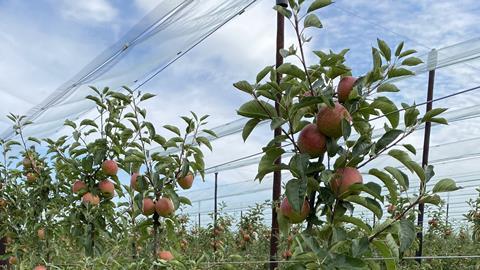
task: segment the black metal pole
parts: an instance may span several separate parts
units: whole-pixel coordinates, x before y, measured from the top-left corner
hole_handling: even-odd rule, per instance
[[[277,218],[276,204],[279,200],[281,193],[281,171],[276,169],[273,173],[272,199],[273,205],[272,218],[271,225],[270,248],[270,269],[273,270],[278,267],[277,258],[279,238],[279,226]],[[276,45],[276,49],[275,53],[276,57],[276,67],[278,68],[283,62],[283,58],[280,53],[280,49],[284,49],[284,19],[283,15],[277,12],[277,22]],[[276,4],[286,7],[288,6],[288,0],[276,0]],[[275,107],[278,114],[280,110],[279,100],[281,96],[277,94],[277,99],[275,103]],[[277,137],[281,135],[281,127],[274,129],[274,137]],[[281,156],[275,160],[275,164],[281,164]],[[277,75],[277,82],[280,82],[281,79],[280,75]],[[275,146],[282,147],[278,142]]]
[[[5,255],[6,249],[6,244],[5,246],[6,238],[7,237],[2,237],[0,240],[0,256],[1,256]],[[3,268],[7,269],[8,265],[8,261],[6,260],[0,260],[0,269],[4,269]]]
[[[215,172],[215,177],[214,194],[214,251],[216,251],[217,247],[216,241],[217,223],[217,190],[218,184],[217,186],[218,176],[218,172]]]
[[[432,109],[432,105],[435,76],[436,56],[436,51],[432,50],[429,56],[428,64],[431,65],[429,73],[428,86],[427,97],[426,112],[428,112]],[[416,252],[417,262],[421,263],[421,257],[423,253],[423,234],[424,212],[424,204],[420,202],[419,207],[418,222],[417,224],[420,229],[417,234],[417,238],[419,242],[419,246]],[[430,138],[431,130],[431,122],[426,122],[425,125],[424,140],[423,147],[422,166],[424,168],[428,165],[429,151]]]

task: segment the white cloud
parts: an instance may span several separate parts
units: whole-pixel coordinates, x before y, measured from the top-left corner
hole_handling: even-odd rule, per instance
[[[162,2],[162,0],[134,0],[135,4],[141,11],[148,12],[150,11]]]
[[[58,2],[63,16],[70,19],[87,22],[91,22],[100,23],[112,21],[118,14],[118,10],[107,0],[98,0],[78,1],[62,0]]]

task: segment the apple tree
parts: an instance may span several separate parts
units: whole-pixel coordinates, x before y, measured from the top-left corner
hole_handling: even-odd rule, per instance
[[[314,50],[315,63],[308,66],[305,48],[312,38],[306,35],[308,30],[322,28],[322,23],[314,12],[331,4],[330,0],[316,0],[307,5],[301,0],[290,0],[288,9],[279,5],[274,8],[294,27],[297,43],[279,52],[286,62],[278,67],[268,66],[260,71],[253,82],[239,81],[233,85],[252,98],[238,109],[238,114],[249,119],[244,127],[242,135],[245,141],[261,121],[269,121],[272,130],[280,127],[282,133],[269,142],[263,149],[264,154],[259,163],[257,178],[261,181],[266,175],[276,170],[288,171],[293,177],[285,185],[285,196],[276,208],[279,214],[279,222],[284,233],[288,232],[288,224],[308,222],[308,229],[297,236],[292,246],[294,263],[288,265],[293,269],[341,269],[345,268],[380,269],[382,263],[388,269],[395,269],[397,260],[374,261],[365,259],[370,257],[400,258],[411,246],[415,239],[416,232],[413,217],[409,215],[419,203],[437,204],[441,201],[437,193],[459,189],[452,179],[442,179],[429,191],[426,184],[434,177],[433,166],[422,167],[411,158],[416,151],[412,145],[400,143],[427,121],[446,125],[446,120],[438,116],[447,109],[436,108],[422,116],[415,104],[402,103],[400,108],[384,93],[401,91],[392,81],[396,78],[415,74],[408,68],[423,63],[414,55],[417,51],[404,48],[403,42],[393,49],[381,39],[377,40],[378,47],[372,47],[372,69],[358,78],[352,76],[352,71],[345,63],[348,48],[339,52]],[[379,181],[364,183],[361,171],[371,162],[381,156],[387,156],[397,161],[402,169],[390,166],[383,168],[372,168],[365,172]],[[380,222],[373,227],[353,215],[353,209],[362,207],[372,212]],[[388,202],[396,206],[398,212],[395,216],[383,218],[383,204]],[[414,177],[421,187],[416,195],[406,193],[410,185],[409,177]],[[276,158],[286,154],[290,156],[288,163],[275,164]],[[383,131],[377,134],[378,125]],[[279,104],[278,108],[273,107],[275,102]],[[388,194],[382,193],[384,187]]]

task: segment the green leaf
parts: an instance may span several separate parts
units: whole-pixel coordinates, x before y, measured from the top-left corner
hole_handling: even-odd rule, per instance
[[[394,84],[388,83],[384,83],[378,87],[377,92],[398,92],[400,91]]]
[[[437,182],[433,188],[432,191],[434,193],[446,192],[457,191],[455,190],[461,189],[461,187],[457,187],[455,181],[447,178],[448,179],[443,179]]]
[[[254,118],[262,120],[268,119],[276,116],[276,111],[274,107],[270,104],[264,101],[260,100],[251,100],[241,106],[237,112],[240,115],[249,118]]]
[[[420,64],[424,62],[420,59],[416,57],[410,57],[402,61],[402,65],[411,66],[415,66]]]
[[[342,133],[344,140],[347,140],[351,133],[351,124],[346,119],[342,119],[341,121],[341,125]]]
[[[383,212],[381,207],[379,203],[375,200],[367,197],[363,197],[356,195],[350,195],[352,196],[348,196],[345,200],[354,203],[358,204],[368,209],[374,213],[378,218],[379,219],[381,219]]]
[[[416,149],[413,145],[409,144],[403,144],[404,147],[409,151],[415,155],[416,155]]]
[[[417,52],[415,51],[417,50],[415,50],[409,49],[411,50],[407,50],[399,54],[399,57],[404,57],[410,55]]]
[[[448,125],[448,121],[444,118],[440,118],[434,117],[436,118],[432,118],[431,117],[430,122],[446,125]]]
[[[273,67],[274,66],[268,66],[266,67],[261,71],[257,74],[256,78],[256,82],[257,84],[264,79],[267,74],[272,71]]]
[[[390,198],[393,204],[396,204],[398,198],[397,187],[397,186],[393,180],[388,174],[377,169],[370,169],[368,173],[376,177],[382,181],[385,185],[389,192]]]
[[[258,170],[258,172],[256,176],[256,179],[262,180],[266,174],[273,172],[275,169],[279,169],[274,164],[275,160],[285,152],[282,148],[278,148],[277,147],[273,148],[269,148],[262,157],[259,163]],[[289,169],[288,165],[286,168]]]
[[[146,93],[141,97],[140,101],[144,101],[151,98],[155,97],[156,95],[150,93]]]
[[[359,257],[369,250],[369,242],[368,238],[364,236],[364,237],[357,239],[352,240],[352,256],[355,257]]]
[[[90,119],[85,119],[81,121],[80,126],[92,126],[98,128],[97,124],[92,120]]]
[[[183,196],[179,196],[179,202],[182,204],[190,205],[191,206],[192,204],[190,200],[191,199],[187,199],[189,198]]]
[[[292,12],[288,9],[282,6],[278,5],[277,5],[272,8],[281,14],[285,17],[287,18],[291,18],[292,14]]]
[[[253,118],[255,119],[250,119],[245,125],[243,128],[242,135],[243,140],[246,141],[246,140],[253,130],[261,121],[262,120],[257,119]]]
[[[309,7],[307,11],[309,13],[316,10],[327,6],[331,4],[333,2],[330,0],[315,0]]]
[[[382,54],[388,62],[391,58],[391,51],[389,47],[386,42],[382,40],[377,38],[377,42],[380,50]]]
[[[280,117],[274,117],[272,120],[270,125],[271,129],[271,130],[275,130],[275,129],[280,127],[284,124],[288,122],[288,121]]]
[[[391,124],[392,128],[396,128],[398,126],[399,120],[400,115],[396,106],[392,101],[385,97],[377,97],[371,104],[372,107],[380,110],[387,118]]]
[[[277,68],[277,72],[284,74],[290,75],[294,77],[298,78],[301,80],[305,80],[306,76],[303,70],[298,67],[295,65],[289,63],[285,63],[283,64]]]
[[[385,242],[387,246],[388,246],[392,253],[394,258],[396,259],[399,258],[399,248],[394,238],[391,233],[388,233],[385,238]]]
[[[181,136],[181,134],[180,130],[176,127],[172,125],[164,125],[163,127],[168,130],[178,135],[179,136]]]
[[[447,110],[446,108],[435,108],[425,113],[425,114],[422,119],[423,123],[424,122],[430,121],[433,118],[439,115]]]
[[[397,47],[395,52],[395,56],[397,56],[397,58],[400,54],[403,48],[404,44],[403,40],[401,43],[399,43]]]
[[[197,137],[196,140],[199,145],[203,144],[203,145],[207,146],[212,152],[212,146],[209,140],[207,139],[209,138],[203,137]]]
[[[381,240],[373,240],[372,243],[376,250],[380,253],[381,257],[386,258],[390,258],[385,260],[384,260],[386,268],[386,270],[396,270],[396,264],[395,260],[389,259],[393,257],[393,253],[387,245],[385,241]]]
[[[351,216],[344,215],[334,219],[334,221],[339,223],[342,222],[349,223],[355,225],[366,232],[367,234],[371,233],[372,228],[362,220],[358,218]]]
[[[254,90],[254,89],[251,84],[244,80],[233,84],[234,87],[240,90],[249,94],[252,94]]]
[[[322,24],[319,18],[314,14],[310,14],[305,18],[304,23],[304,28],[312,27],[321,28],[322,28]]]
[[[285,187],[285,192],[289,203],[295,212],[300,213],[305,200],[305,196],[307,187],[307,185],[306,181],[303,181],[299,179],[293,179],[289,181],[288,181]]]
[[[388,172],[396,179],[398,183],[402,188],[403,191],[408,190],[409,185],[409,181],[407,175],[402,172],[396,168],[388,166],[384,169]]]
[[[397,139],[397,137],[404,133],[402,132],[404,131],[396,129],[392,129],[387,132],[376,142],[375,147],[375,153],[378,153]]]
[[[399,222],[399,251],[402,253],[411,247],[416,237],[415,226],[412,221],[411,221],[407,219],[401,219]]]
[[[438,206],[442,201],[439,195],[437,194],[432,194],[434,195],[429,195],[425,196],[422,200],[422,202],[426,204],[430,204]]]
[[[388,154],[389,155],[394,158],[401,162],[404,166],[408,168],[412,171],[410,164],[411,160],[412,161],[408,154],[405,152],[401,150],[397,149],[393,149],[389,151]]]
[[[390,70],[390,72],[388,74],[389,78],[392,78],[406,76],[413,75],[415,74],[411,71],[403,68],[397,68]]]
[[[66,121],[65,119],[64,125],[69,126],[70,126],[74,129],[76,129],[77,126],[76,125],[73,121],[67,119]]]

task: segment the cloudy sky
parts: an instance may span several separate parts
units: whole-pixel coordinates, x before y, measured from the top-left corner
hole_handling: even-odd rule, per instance
[[[139,31],[172,7],[183,2],[178,0],[137,0],[133,1],[103,0],[72,1],[68,0],[50,0],[28,1],[0,0],[0,90],[2,94],[0,113],[26,113],[70,80],[103,52],[120,44]],[[232,88],[232,83],[242,79],[252,80],[263,67],[274,63],[275,13],[272,9],[273,1],[263,0],[250,7],[143,86],[140,90],[156,93],[157,97],[146,104],[152,121],[159,127],[167,123],[179,124],[178,116],[192,111],[211,115],[210,126],[215,127],[238,119],[235,109],[247,100],[246,96]],[[422,57],[433,48],[439,49],[463,42],[468,43],[440,51],[440,59],[447,59],[454,54],[480,52],[480,30],[477,26],[480,12],[480,2],[473,0],[410,0],[404,1],[382,0],[340,0],[318,13],[325,29],[312,33],[311,49],[351,49],[347,58],[355,76],[365,73],[371,65],[370,48],[375,45],[377,36],[393,46],[403,40],[408,48],[416,48]],[[123,55],[110,71],[84,83],[100,87],[130,84],[167,63],[179,53],[183,53],[203,33],[237,12],[251,1],[197,0],[177,14],[156,32],[141,40]],[[438,161],[438,176],[456,176],[468,187],[480,175],[474,166],[478,152],[474,147],[480,140],[480,127],[472,120],[453,121],[449,127],[437,127],[433,128],[431,159]],[[260,185],[252,182],[256,169],[254,165],[239,169],[220,172],[220,193],[231,207],[235,209],[270,198],[269,179]],[[266,126],[253,133],[245,145],[238,133],[215,141],[213,153],[207,155],[207,168],[221,163],[258,152],[272,134]],[[479,85],[478,73],[480,62],[476,60],[437,70],[436,97]],[[86,94],[85,87],[81,87],[63,103],[59,104],[42,118],[39,132],[54,131],[64,119],[79,112],[88,111],[89,106],[81,101]],[[440,102],[439,106],[450,106],[452,121],[480,113],[475,105],[480,103],[477,91]],[[400,82],[403,93],[393,96],[397,101],[422,102],[425,98],[427,75],[420,75]],[[190,195],[196,201],[212,197],[212,175],[208,175],[206,183],[197,183]],[[421,148],[422,130],[411,137],[411,142]],[[194,205],[204,211],[212,208],[209,200]],[[287,22],[287,46],[293,42],[291,30]],[[5,118],[0,118],[0,127],[3,131],[9,125]],[[452,193],[452,202],[463,202],[464,198],[455,197]],[[383,160],[374,165],[383,166],[389,161]],[[310,53],[308,57],[310,64],[316,60]],[[475,192],[472,186],[467,193],[473,196]],[[251,190],[263,190],[252,195]],[[453,207],[463,208],[463,203]]]

